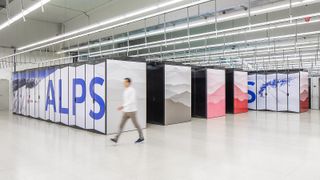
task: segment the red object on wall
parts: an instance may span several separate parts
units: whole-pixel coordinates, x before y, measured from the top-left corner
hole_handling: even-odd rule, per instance
[[[311,18],[312,17],[304,17],[305,22],[310,22]]]

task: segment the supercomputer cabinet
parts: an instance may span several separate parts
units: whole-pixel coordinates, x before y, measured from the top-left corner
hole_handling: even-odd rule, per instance
[[[248,112],[248,74],[247,72],[233,69],[227,69],[226,72],[226,112],[235,114]]]
[[[147,122],[155,124],[167,125],[190,121],[191,119],[191,67],[187,66],[169,64],[157,63],[149,63],[147,69],[147,107],[148,105],[147,114]]]
[[[223,69],[206,68],[200,67],[193,67],[192,70],[192,117],[210,118],[214,118],[222,116],[225,116],[225,70]]]

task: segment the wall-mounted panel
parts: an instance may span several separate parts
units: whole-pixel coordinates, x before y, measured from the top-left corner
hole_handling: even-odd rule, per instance
[[[131,78],[133,87],[136,91],[138,110],[137,115],[138,121],[141,127],[144,128],[146,127],[146,64],[142,62],[116,61],[118,60],[107,60],[106,66],[107,72],[106,79],[107,77],[107,95],[106,99],[107,103],[107,133],[110,134],[115,133],[118,131],[120,120],[121,122],[122,112],[117,111],[117,107],[121,105],[123,100],[122,98],[124,89],[123,84],[123,80],[127,77]],[[131,121],[128,121],[124,129],[126,131],[135,129]]]
[[[286,73],[278,73],[277,76],[278,85],[277,90],[277,103],[278,111],[288,111],[288,74]]]
[[[248,73],[246,72],[238,71],[234,71],[234,112],[235,114],[240,113],[248,112],[248,84],[247,86],[248,80]]]
[[[191,120],[191,67],[179,66],[169,65],[165,65],[165,69],[164,73],[165,77],[165,123],[166,125],[179,123],[189,121]]]
[[[288,111],[295,112],[300,112],[300,79],[299,72],[295,72],[297,73],[288,73]]]
[[[252,110],[256,110],[257,108],[257,103],[256,98],[257,94],[256,89],[257,91],[257,74],[255,73],[251,74],[249,74],[248,77],[248,108]]]
[[[272,111],[277,111],[277,77],[276,73],[271,73],[266,75],[267,81],[265,85],[267,93],[267,108],[265,109]]]
[[[223,116],[226,114],[226,96],[225,91],[226,93],[225,86],[226,79],[225,74],[225,70],[209,69],[207,69],[207,99],[207,118],[213,118]]]

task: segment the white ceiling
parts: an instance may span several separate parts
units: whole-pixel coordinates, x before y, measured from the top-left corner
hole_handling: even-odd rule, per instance
[[[51,0],[47,6],[46,7],[46,12],[44,13],[37,11],[39,12],[32,13],[29,17],[34,19],[51,22],[56,23],[64,23],[73,19],[80,15],[88,13],[93,10],[101,6],[104,6],[115,0]]]
[[[27,23],[20,20],[11,25],[0,32],[0,46],[11,47],[18,47],[27,43],[29,43],[49,37],[54,36],[57,34],[61,33],[61,24],[72,21],[73,19],[85,14],[89,13],[98,7],[105,6],[109,3],[117,0],[52,0],[44,6],[45,11],[44,13],[39,9],[33,12],[26,17]],[[21,7],[20,0],[13,0],[10,4],[9,9],[11,17],[21,12]],[[0,24],[7,20],[6,9],[0,9]],[[27,8],[36,2],[36,0],[23,0],[24,7]],[[87,26],[87,23],[83,24]],[[48,32],[48,27],[50,29]],[[31,32],[32,34],[27,33]],[[33,32],[37,32],[36,34]]]
[[[0,45],[10,47],[18,47],[66,32],[76,29],[110,18],[121,15],[125,12],[129,12],[148,7],[156,3],[163,2],[169,0],[52,0],[44,7],[45,11],[43,14],[40,9],[33,12],[26,17],[28,22],[24,22],[21,20],[11,25],[4,30],[0,31]],[[219,11],[224,10],[237,9],[242,8],[239,6],[248,6],[248,0],[217,0],[217,6]],[[20,12],[21,12],[21,7],[20,0],[13,0],[10,4],[10,12],[11,16]],[[280,0],[250,0],[254,5],[272,3]],[[6,21],[6,10],[3,8],[0,12],[0,23]],[[25,8],[30,6],[39,0],[22,0]],[[188,3],[195,0],[184,0],[181,4]],[[168,17],[169,22],[171,17]],[[213,9],[215,7],[208,7]]]

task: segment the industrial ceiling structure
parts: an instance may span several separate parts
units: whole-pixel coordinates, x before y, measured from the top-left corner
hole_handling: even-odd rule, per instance
[[[28,43],[17,42],[14,46],[15,52],[10,55],[0,57],[2,67],[25,63],[36,62],[45,65],[49,63],[60,64],[70,62],[65,60],[88,61],[96,59],[121,56],[138,57],[144,58],[148,61],[167,61],[200,66],[219,66],[229,68],[241,68],[249,71],[262,70],[276,70],[297,68],[308,70],[310,75],[320,75],[319,49],[320,45],[320,0],[233,0],[228,2],[209,0],[200,0],[196,1],[184,0],[158,1],[152,4],[137,8],[126,13],[107,17],[100,14],[96,9],[102,6],[110,7],[110,13],[115,4],[120,6],[124,1],[108,0],[81,1],[85,5],[81,5],[74,0],[67,1],[59,0],[52,0],[38,8],[43,10],[35,10],[23,18],[54,23],[58,24],[57,32],[46,37],[42,35],[31,41],[28,37],[24,37],[23,41]],[[14,12],[6,6],[6,0],[0,0],[0,7],[4,8],[0,11],[7,19],[0,16],[0,25],[11,19],[6,12]],[[26,9],[41,1],[13,0],[9,4],[16,7],[23,2]],[[72,28],[68,28],[68,23],[78,21],[78,16],[87,16],[88,21],[80,23]],[[92,16],[98,17],[94,23],[90,21]],[[19,8],[15,8],[15,14],[19,14]],[[3,30],[9,32],[11,25]],[[36,61],[39,54],[44,55]],[[21,20],[17,23],[24,24]],[[24,10],[20,7],[20,12]]]

